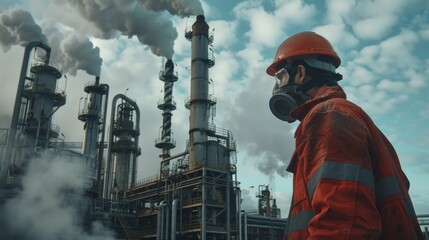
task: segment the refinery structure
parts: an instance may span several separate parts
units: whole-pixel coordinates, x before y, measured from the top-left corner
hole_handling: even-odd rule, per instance
[[[259,185],[257,190],[258,210],[250,211],[242,209],[242,190],[237,179],[237,147],[231,131],[216,126],[214,120],[216,113],[216,97],[209,90],[209,70],[215,63],[211,46],[214,38],[203,15],[198,15],[190,31],[185,31],[185,36],[191,43],[191,64],[190,93],[184,104],[189,113],[189,138],[179,140],[186,142],[185,151],[172,155],[170,150],[177,146],[172,131],[172,112],[178,107],[173,97],[174,83],[179,80],[176,66],[170,58],[162,63],[159,80],[163,82],[163,98],[156,103],[163,116],[158,139],[154,139],[155,145],[160,151],[159,158],[150,161],[159,163],[159,172],[154,176],[143,179],[137,179],[137,162],[143,150],[139,143],[141,113],[138,104],[123,93],[109,97],[109,85],[103,83],[99,76],[83,87],[87,97],[80,99],[76,120],[85,123],[82,143],[65,142],[59,127],[52,122],[55,112],[66,104],[66,92],[58,87],[58,81],[62,76],[61,68],[51,61],[51,47],[41,42],[32,42],[25,48],[10,128],[0,130],[0,205],[12,201],[22,190],[23,180],[28,166],[48,153],[84,165],[84,170],[74,173],[78,175],[84,190],[79,199],[73,198],[75,191],[65,189],[76,203],[83,232],[91,232],[92,223],[97,222],[113,233],[115,239],[147,239],[160,240],[173,239],[230,240],[282,239],[287,219],[283,218],[268,185]],[[418,216],[422,227],[427,226],[429,215]],[[65,236],[56,239],[69,239]],[[14,239],[21,238],[18,233]],[[426,239],[429,234],[426,227]]]
[[[216,98],[209,90],[209,68],[215,64],[213,53],[208,49],[214,40],[203,15],[198,15],[192,29],[184,34],[191,43],[191,67],[190,94],[184,105],[189,111],[189,139],[181,139],[186,142],[185,152],[172,155],[170,150],[177,146],[171,130],[172,112],[177,108],[173,96],[173,85],[179,78],[173,62],[170,58],[164,62],[158,78],[164,83],[164,97],[157,103],[162,115],[162,123],[159,138],[155,139],[155,147],[160,148],[159,163],[159,174],[142,180],[137,178],[137,161],[142,152],[139,142],[141,112],[135,101],[121,93],[109,99],[109,86],[98,77],[86,84],[83,90],[88,96],[80,100],[77,119],[85,124],[82,144],[64,142],[60,132],[60,127],[53,124],[52,119],[56,111],[66,104],[66,92],[58,88],[57,80],[62,77],[61,69],[50,61],[51,47],[38,41],[26,45],[10,127],[2,130],[0,143],[1,157],[0,202],[4,203],[15,197],[21,189],[23,175],[28,166],[45,152],[50,152],[73,161],[78,161],[85,164],[85,171],[78,173],[85,188],[84,195],[79,208],[82,218],[83,229],[89,229],[92,222],[99,222],[115,233],[115,239],[218,239],[282,239],[286,220],[281,218],[280,210],[277,206],[268,186],[260,185],[257,193],[258,211],[248,213],[241,208],[241,191],[237,176],[236,143],[230,131],[216,126],[214,120],[216,113]]]

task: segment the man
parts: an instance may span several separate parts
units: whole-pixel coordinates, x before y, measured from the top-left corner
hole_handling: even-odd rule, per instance
[[[342,62],[331,45],[325,38],[313,32],[302,32],[288,38],[278,48],[274,61],[267,69],[267,73],[276,79],[270,104],[270,108],[274,115],[280,119],[289,122],[299,120],[300,124],[295,132],[296,148],[287,170],[293,173],[293,196],[284,239],[397,239],[406,240],[423,238],[408,191],[409,183],[401,168],[399,160],[393,146],[362,109],[347,100],[344,92],[337,82],[343,77],[335,71]]]

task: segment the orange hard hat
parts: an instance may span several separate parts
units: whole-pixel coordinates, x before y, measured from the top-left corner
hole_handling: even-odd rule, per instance
[[[328,40],[322,36],[316,33],[312,32],[302,32],[294,35],[285,40],[278,48],[273,62],[266,70],[267,74],[274,76],[278,65],[281,63],[290,59],[302,56],[324,56],[329,57],[336,69],[341,64],[341,60],[337,54]]]

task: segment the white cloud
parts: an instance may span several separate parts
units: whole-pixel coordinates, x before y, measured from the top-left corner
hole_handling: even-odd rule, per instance
[[[385,40],[376,45],[372,45],[363,47],[356,59],[352,60],[355,64],[364,66],[373,72],[380,75],[393,74],[397,76],[402,73],[404,69],[415,68],[418,64],[417,57],[413,54],[413,50],[419,39],[418,38],[417,34],[412,31],[404,28],[400,33]]]
[[[416,57],[413,55],[412,51],[415,45],[419,40],[418,36],[414,31],[407,29],[402,29],[400,33],[385,40],[381,42],[380,46],[381,48],[381,53],[380,53],[382,57],[389,58],[391,64],[401,68],[406,68],[413,65],[417,63]]]
[[[359,86],[363,84],[367,84],[373,82],[375,77],[374,74],[365,67],[361,66],[356,66],[351,69],[351,71],[352,71],[348,77],[347,82],[355,86]]]
[[[246,72],[250,69],[257,67],[266,66],[267,68],[270,63],[266,60],[265,61],[264,57],[259,49],[250,45],[249,45],[237,53],[237,56],[240,57],[243,62],[243,69],[247,70]],[[273,59],[274,57],[274,52],[273,54]]]
[[[403,0],[359,0],[361,1],[357,1],[357,4],[355,10],[362,18],[370,18],[376,16],[380,16],[402,12],[403,10],[404,5],[409,4],[411,4],[407,1]]]
[[[344,18],[347,18],[353,10],[355,5],[356,5],[356,0],[341,1],[335,0],[326,0],[327,14],[328,21],[331,23],[339,23],[343,24]]]
[[[383,79],[378,83],[377,87],[379,90],[383,90],[397,92],[403,91],[405,86],[406,86],[405,82],[397,81],[392,81],[388,79]]]
[[[409,77],[409,86],[414,89],[418,89],[424,86],[426,86],[428,85],[427,81],[427,77],[423,75],[423,74],[412,69],[406,71],[404,75],[407,77]]]
[[[379,40],[383,38],[391,31],[392,31],[392,27],[396,24],[398,20],[397,17],[390,15],[383,16],[378,16],[376,17],[363,19],[356,22],[353,27],[354,32],[358,38],[366,40]]]
[[[214,32],[214,44],[215,48],[222,48],[226,49],[230,48],[232,44],[236,43],[238,40],[237,36],[236,38],[237,33],[238,23],[239,22],[235,21],[230,22],[222,20],[218,20],[214,21],[211,21],[208,23],[211,29],[215,29]]]
[[[274,18],[276,17],[264,11],[262,7],[261,7],[248,11],[248,20],[250,24],[250,31],[245,34],[248,36],[251,42],[260,44],[267,47],[272,47],[277,44],[277,40],[281,35],[281,28],[282,26],[278,24],[278,19]]]
[[[276,11],[275,10],[275,15],[281,25],[286,28],[291,25],[296,25],[300,26],[305,25],[310,21],[312,21],[312,19],[315,15],[317,10],[316,6],[313,4],[308,4],[304,2],[306,1],[300,0],[292,0],[288,1],[277,1],[277,5],[278,7]]]
[[[331,24],[318,26],[313,29],[313,31],[323,36],[329,40],[333,46],[337,51],[339,50],[339,47],[346,48],[351,48],[355,47],[358,43],[358,39],[352,34],[347,31],[344,24],[340,23],[336,23],[338,24]],[[337,52],[340,56],[342,55],[338,52]]]
[[[218,74],[212,74],[211,77],[214,81],[216,93],[222,93],[222,95],[227,94],[228,90],[234,93],[238,92],[230,85],[235,83],[233,83],[233,76],[237,73],[242,69],[234,54],[229,51],[222,51],[215,55],[216,59],[216,63],[214,67],[209,70],[214,73]]]
[[[100,48],[100,56],[101,56],[103,60],[103,64],[105,64],[109,65],[117,60],[117,55],[125,48],[127,39],[123,42],[124,38],[119,39],[119,38],[115,41],[101,39],[93,38],[92,37],[91,42],[96,46]]]
[[[420,35],[422,39],[427,40],[429,40],[429,27],[428,29],[424,29],[419,31],[419,35]]]
[[[303,26],[306,22],[312,21],[312,17],[316,14],[316,7],[312,4],[306,4],[301,0],[293,0],[291,1],[277,1],[276,4],[277,7],[274,13],[269,13],[264,10],[260,3],[256,1],[248,1],[238,4],[234,9],[234,13],[238,19],[249,23],[250,30],[245,34],[253,44],[259,44],[265,47],[274,47],[278,45],[284,35],[283,31],[292,27],[293,26]]]

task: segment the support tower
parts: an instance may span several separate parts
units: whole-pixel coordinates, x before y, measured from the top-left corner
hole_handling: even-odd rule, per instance
[[[159,79],[164,82],[164,98],[158,101],[158,108],[164,112],[162,113],[163,119],[163,124],[160,132],[160,136],[155,142],[155,146],[161,149],[162,153],[160,154],[161,162],[161,175],[164,177],[168,175],[169,169],[169,161],[162,161],[170,156],[170,150],[176,146],[176,143],[172,136],[171,125],[172,111],[176,110],[176,103],[173,99],[173,86],[174,82],[178,80],[177,72],[174,71],[174,65],[172,60],[168,59],[165,64],[164,70],[160,70]]]
[[[100,79],[97,75],[94,82],[89,82],[85,85],[84,90],[88,95],[84,100],[83,105],[79,104],[79,112],[78,119],[84,122],[84,138],[82,148],[82,153],[87,166],[91,166],[91,169],[96,169],[96,173],[94,175],[96,177],[94,186],[100,186],[102,166],[104,147],[107,106],[109,87],[107,84],[100,84]],[[102,189],[95,189],[99,195]]]
[[[24,170],[26,165],[42,150],[55,145],[59,135],[59,127],[52,123],[53,114],[66,103],[66,97],[65,92],[57,87],[57,81],[62,75],[60,67],[50,61],[50,55],[51,51],[50,47],[43,43],[39,42],[32,42],[26,46],[20,75],[11,124],[1,169],[1,181],[8,184],[15,183],[16,177]],[[30,60],[30,53],[34,53],[34,58]],[[30,71],[27,70],[30,64]]]
[[[137,167],[137,157],[142,154],[139,145],[140,125],[140,111],[136,103],[123,94],[118,94],[113,99],[112,103],[110,127],[109,137],[108,156],[106,167],[106,172],[104,181],[104,198],[124,199],[125,195],[125,191],[135,184]]]

